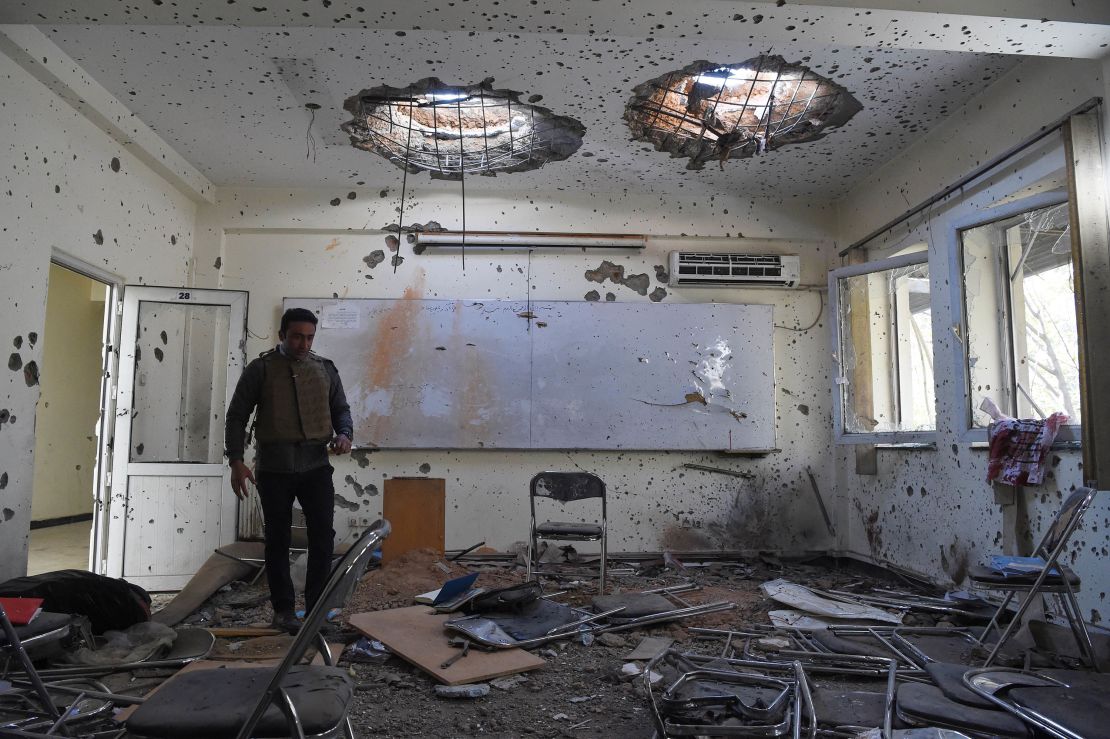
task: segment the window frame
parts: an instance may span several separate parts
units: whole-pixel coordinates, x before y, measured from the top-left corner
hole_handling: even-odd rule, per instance
[[[938,429],[911,431],[854,432],[846,431],[844,425],[845,382],[840,359],[843,350],[841,324],[839,280],[848,278],[924,264],[930,265],[929,249],[902,255],[843,267],[830,271],[828,275],[828,289],[830,309],[834,366],[833,383],[833,423],[834,443],[842,445],[866,444],[871,445],[935,445],[938,435]],[[939,423],[939,404],[936,397],[935,364],[934,366],[934,422]],[[936,306],[931,293],[930,300],[932,307]],[[933,341],[935,355],[936,337],[934,332]],[[930,268],[930,286],[934,279]],[[892,314],[886,318],[891,321],[896,317]]]
[[[956,430],[961,442],[978,446],[988,442],[988,427],[974,427],[974,415],[972,407],[972,380],[969,365],[969,327],[964,276],[964,254],[962,232],[1018,216],[1027,212],[1067,204],[1067,193],[1047,192],[1004,203],[954,220],[947,230],[949,254],[949,278],[954,322],[953,329],[959,349],[951,353],[955,362],[953,377],[959,380],[966,399],[953,419],[958,425]],[[1004,286],[1006,325],[1003,339],[1004,349],[1010,357],[1003,357],[1008,382],[1013,386],[1011,392],[1016,392],[1013,306],[1011,300],[1011,286],[1008,281]],[[1066,424],[1059,429],[1053,448],[1079,448],[1082,424]],[[1071,260],[1074,277],[1078,268],[1073,253]]]

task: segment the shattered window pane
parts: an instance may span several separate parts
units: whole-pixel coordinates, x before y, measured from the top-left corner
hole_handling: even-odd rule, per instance
[[[880,271],[838,279],[840,314],[841,395],[845,433],[874,433],[935,430],[936,425],[932,341],[932,320],[928,263]]]
[[[978,407],[986,397],[992,399],[1006,415],[1042,418],[1060,410],[1068,415],[1071,424],[1080,424],[1078,344],[1074,285],[1067,203],[1063,203],[961,231],[964,284],[970,407],[974,427],[986,427],[992,419]]]
[[[222,461],[223,424],[230,315],[230,306],[177,304],[142,301],[139,306],[139,329],[135,354],[134,393],[132,416],[130,460],[137,463],[181,462],[218,463]]]

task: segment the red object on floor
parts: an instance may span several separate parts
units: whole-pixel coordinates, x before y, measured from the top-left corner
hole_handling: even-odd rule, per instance
[[[42,610],[43,598],[0,597],[0,604],[12,624],[17,626],[29,624]]]

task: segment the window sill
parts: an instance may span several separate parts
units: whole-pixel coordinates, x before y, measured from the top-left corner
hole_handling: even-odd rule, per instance
[[[935,431],[908,431],[906,432],[859,433],[841,433],[836,435],[835,440],[836,445],[864,445],[882,448],[908,448],[912,449],[931,448],[936,449],[937,435]]]
[[[874,444],[875,448],[881,450],[910,451],[935,451],[938,445],[934,442],[907,442],[905,443],[878,443]]]
[[[1082,444],[1078,441],[1066,441],[1056,441],[1049,447],[1050,451],[1078,451],[1082,449]],[[974,451],[989,451],[989,442],[985,441],[974,441],[969,444],[969,448]]]

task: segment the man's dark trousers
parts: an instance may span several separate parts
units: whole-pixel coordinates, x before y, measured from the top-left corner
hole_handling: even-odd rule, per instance
[[[265,557],[268,582],[275,614],[294,611],[295,593],[290,573],[289,552],[291,541],[292,507],[294,499],[298,501],[304,514],[308,537],[308,557],[305,589],[306,613],[314,606],[329,578],[334,544],[334,491],[331,465],[325,465],[308,471],[293,473],[259,471],[258,486],[265,524]]]

